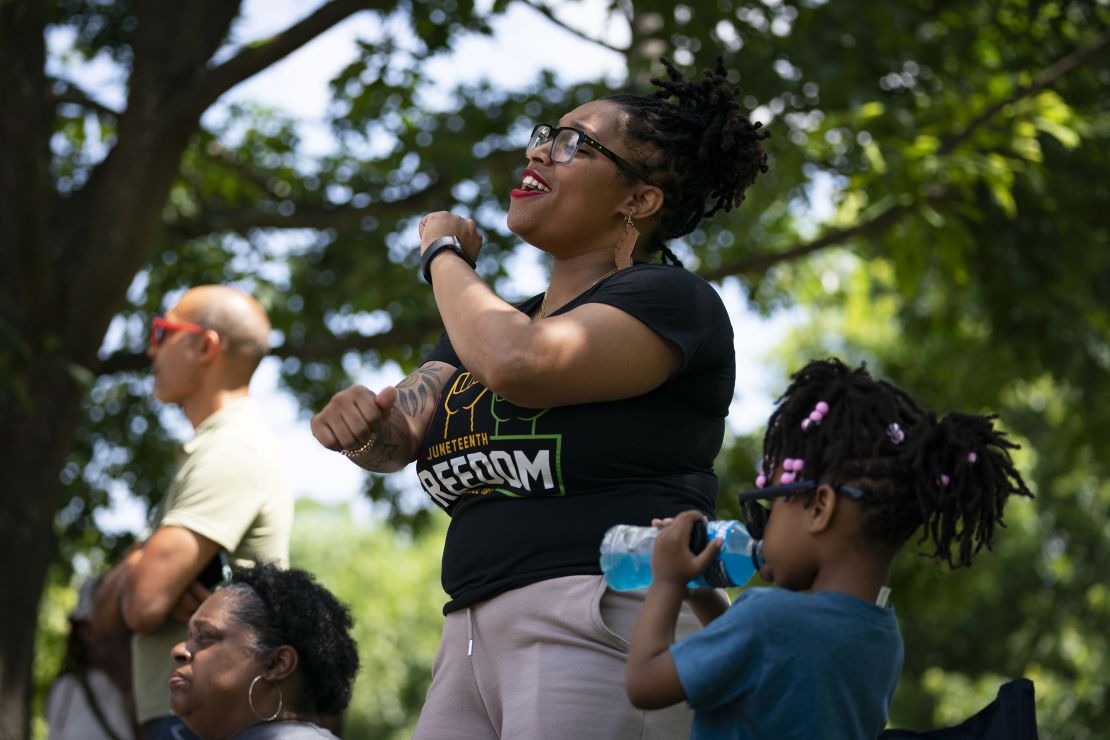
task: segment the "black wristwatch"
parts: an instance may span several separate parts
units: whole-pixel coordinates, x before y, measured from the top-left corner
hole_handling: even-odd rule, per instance
[[[432,283],[430,272],[430,265],[433,258],[444,250],[449,249],[453,251],[459,256],[472,268],[476,268],[476,263],[465,250],[456,236],[450,235],[437,238],[431,242],[420,258],[420,266],[422,275],[429,285]]]

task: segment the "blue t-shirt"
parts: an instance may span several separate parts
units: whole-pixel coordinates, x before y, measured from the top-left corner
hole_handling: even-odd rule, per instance
[[[696,711],[691,740],[818,738],[855,740],[877,737],[884,726],[903,663],[903,644],[893,611],[839,592],[800,593],[777,588],[746,589],[732,606],[705,629],[670,647],[689,705]]]

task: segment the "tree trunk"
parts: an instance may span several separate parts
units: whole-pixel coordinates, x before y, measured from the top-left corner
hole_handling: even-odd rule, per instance
[[[184,4],[138,0],[127,108],[119,117],[117,143],[78,193],[60,199],[51,184],[49,143],[54,115],[45,76],[45,4],[39,0],[0,0],[0,420],[0,469],[4,470],[0,499],[0,740],[14,740],[28,736],[34,639],[40,597],[55,548],[54,519],[62,494],[59,476],[80,419],[80,402],[109,322],[125,303],[127,287],[147,260],[162,227],[161,210],[177,175],[181,156],[205,109],[226,89],[275,62],[350,15],[376,4],[367,0],[332,0],[266,43],[253,46],[217,69],[209,64],[238,12],[239,0],[193,0]]]
[[[0,588],[5,606],[0,610],[0,740],[28,736],[34,638],[40,597],[55,547],[54,520],[61,492],[58,473],[71,446],[80,410],[82,368],[92,368],[109,321],[124,303],[127,286],[146,260],[161,223],[161,211],[190,135],[194,132],[204,105],[174,106],[174,96],[201,76],[236,12],[237,4],[220,0],[172,5],[141,3],[128,107],[121,117],[117,144],[78,194],[62,202],[50,187],[48,139],[53,122],[44,72],[44,4],[35,0],[0,2],[0,211],[0,257],[3,261],[0,300],[0,463],[5,474],[0,494]]]
[[[30,394],[31,412],[5,402],[0,408],[4,421],[0,435],[0,466],[4,471],[4,484],[0,488],[0,561],[4,566],[0,581],[4,604],[0,611],[0,739],[9,740],[27,737],[32,681],[32,661],[39,602],[49,565],[54,555],[55,541],[53,522],[59,503],[60,486],[58,473],[71,444],[79,410],[80,388],[56,369],[34,381]]]
[[[71,438],[76,397],[64,384],[52,390],[49,372],[41,372],[40,381],[31,385],[41,340],[50,321],[49,268],[45,237],[45,201],[49,192],[44,70],[44,4],[31,0],[0,3],[0,164],[0,310],[0,469],[4,470],[0,493],[0,592],[4,607],[0,608],[0,740],[25,737],[28,731],[33,649],[39,599],[54,545],[52,523],[56,507],[58,466]]]

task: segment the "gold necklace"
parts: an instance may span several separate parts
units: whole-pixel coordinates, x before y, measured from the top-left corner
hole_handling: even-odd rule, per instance
[[[591,283],[587,288],[580,292],[580,295],[586,292],[603,280],[614,274],[619,269],[615,267]],[[539,318],[542,319],[547,317],[546,310],[546,303],[548,295],[548,291],[545,290],[540,308]]]

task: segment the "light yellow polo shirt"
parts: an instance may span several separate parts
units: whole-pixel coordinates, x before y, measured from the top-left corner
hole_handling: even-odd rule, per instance
[[[196,429],[194,437],[183,445],[179,468],[159,508],[153,527],[172,525],[184,527],[211,540],[228,552],[233,563],[244,564],[267,560],[286,567],[293,516],[293,500],[283,449],[276,435],[265,422],[261,410],[252,399],[242,397],[227,405],[203,421]],[[186,639],[186,626],[170,619],[157,631],[132,636],[133,685],[138,719],[142,722],[171,714],[167,682],[174,666],[171,651],[174,645]]]

